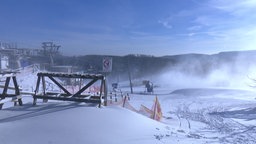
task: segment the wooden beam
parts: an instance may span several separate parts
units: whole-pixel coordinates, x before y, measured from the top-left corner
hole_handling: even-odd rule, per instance
[[[38,76],[37,81],[35,92],[35,94],[39,91],[40,83],[40,79],[42,78]]]
[[[33,96],[34,100],[34,105],[36,104],[36,100],[39,99],[59,100],[66,101],[84,102],[87,103],[96,103],[100,105],[101,105],[103,94],[103,90],[105,94],[105,91],[106,85],[104,76],[100,74],[79,74],[51,73],[39,73],[37,74],[38,78],[37,83],[36,90]],[[80,80],[80,87],[79,89],[76,93],[72,95],[62,84],[55,79],[56,77],[69,78],[79,78]],[[99,80],[101,80],[100,96],[91,97],[88,95],[82,95],[82,93],[96,82]],[[46,76],[53,82],[61,89],[65,92],[64,93],[46,92],[45,82],[44,77]],[[86,85],[81,88],[81,79],[90,79],[90,80]],[[40,81],[41,77],[42,78],[43,86],[43,92],[39,94],[38,91],[39,91]],[[89,99],[85,97],[90,97]]]
[[[33,105],[36,105],[37,99],[35,96],[38,92],[39,91],[40,83],[41,76],[38,76],[37,81],[35,92],[35,94],[33,96]]]
[[[16,78],[16,76],[13,76],[12,79],[13,79],[13,83],[15,88],[15,93],[16,95],[20,95],[20,92],[18,84]],[[21,107],[23,104],[21,97],[19,100],[18,98],[18,102]],[[16,105],[17,104],[15,100],[14,105]]]
[[[12,102],[22,98],[22,96],[20,95],[13,95],[9,97],[4,98],[6,99],[0,100],[0,105],[1,103]]]
[[[91,80],[87,85],[86,85],[81,89],[73,95],[73,97],[77,97],[77,96],[81,95],[82,91],[83,92],[98,80],[96,79]]]
[[[3,78],[15,76],[15,74],[13,73],[0,73],[0,78]]]
[[[8,89],[13,90],[15,90],[15,87],[9,86]],[[4,85],[0,85],[0,88],[4,88],[5,86]],[[20,91],[23,89],[19,88]]]
[[[0,94],[0,97],[5,97],[3,99],[7,98],[8,97],[13,97],[17,95],[15,94]]]
[[[45,96],[46,92],[46,86],[45,77],[44,76],[40,77],[42,78],[42,85],[43,93]]]
[[[83,99],[71,97],[67,98],[68,97],[54,97],[46,95],[36,95],[33,97],[36,97],[38,99],[44,99],[46,98],[52,100],[56,100],[71,101],[78,102],[93,103],[97,103],[97,104],[101,103],[101,100],[99,99]]]
[[[42,76],[42,85],[43,89],[42,87],[43,91],[43,95],[47,94],[46,93],[46,85],[45,76]],[[43,102],[48,102],[48,99],[43,99]]]
[[[58,77],[73,78],[79,78],[94,79],[102,79],[104,76],[101,74],[77,74],[61,73],[45,73],[41,72],[36,75],[38,76],[45,76],[49,77],[50,76],[54,77]]]
[[[15,90],[15,94],[18,95],[20,95],[20,90],[15,76],[13,77],[12,77]]]
[[[48,76],[50,80],[51,79],[59,88],[61,88],[66,94],[71,95],[71,93],[65,88],[57,81],[51,76]]]
[[[8,87],[10,82],[11,77],[6,77],[6,79],[4,89],[2,93],[2,97],[0,98],[4,99],[6,94],[7,94]]]
[[[64,93],[50,92],[46,92],[46,95],[61,96],[67,97],[72,95]]]

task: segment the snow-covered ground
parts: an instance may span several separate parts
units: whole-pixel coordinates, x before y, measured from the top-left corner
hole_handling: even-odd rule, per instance
[[[133,89],[135,93],[131,94],[129,103],[138,110],[142,104],[150,108],[153,104],[155,97],[157,95],[161,105],[163,116],[162,120],[158,122],[140,114],[119,106],[108,106],[100,108],[94,105],[80,103],[66,102],[56,102],[40,103],[36,106],[32,106],[32,98],[28,96],[24,98],[25,105],[13,107],[9,104],[4,109],[0,111],[0,144],[13,144],[17,143],[24,144],[34,143],[39,144],[71,144],[69,143],[83,144],[87,143],[94,144],[161,144],[179,143],[181,144],[228,143],[232,144],[239,143],[253,144],[256,143],[256,93],[250,90],[223,88],[177,88],[159,86],[155,88],[154,94],[149,95],[144,93],[145,89],[144,86],[138,86]],[[33,76],[28,76],[32,79],[27,78],[18,82],[25,84],[32,83]],[[122,91],[129,92],[129,87],[121,87]],[[30,85],[28,90],[33,89]]]
[[[190,88],[174,90],[174,92],[171,87],[169,93],[167,88],[158,87],[160,88],[155,88],[155,94],[151,95],[132,94],[130,103],[138,110],[141,104],[142,104],[148,107],[152,106],[154,98],[157,95],[161,105],[163,113],[163,117],[161,122],[167,125],[171,133],[177,135],[174,137],[178,137],[178,141],[171,141],[177,143],[238,143],[256,143],[256,126],[255,128],[256,120],[256,92],[249,90],[245,90],[222,88]],[[174,140],[176,139],[163,134],[160,140],[163,143],[167,143],[170,139]],[[143,91],[143,88],[140,88],[139,91]]]

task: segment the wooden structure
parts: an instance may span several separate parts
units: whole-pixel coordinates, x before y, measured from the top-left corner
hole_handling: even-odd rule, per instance
[[[16,106],[16,102],[18,102],[20,106],[21,104],[22,106],[22,100],[21,98],[19,86],[18,86],[15,73],[11,72],[0,72],[0,78],[2,81],[4,85],[0,85],[1,90],[2,88],[2,93],[0,95],[0,109],[1,109],[4,103],[9,101],[13,101]],[[11,79],[13,82],[13,87],[10,86]],[[13,90],[12,91],[12,93],[8,92],[9,89]]]
[[[33,104],[35,105],[37,101],[37,99],[42,99],[46,102],[49,98],[49,100],[53,100],[72,101],[77,102],[94,103],[99,104],[100,107],[103,101],[105,105],[106,104],[107,98],[107,92],[106,81],[105,76],[104,76],[100,74],[80,74],[60,73],[45,73],[41,72],[37,74],[38,77],[36,86],[35,93],[33,96],[34,100]],[[65,78],[70,79],[74,78],[81,79],[85,79],[89,80],[89,82],[83,86],[76,92],[72,94],[65,88],[66,87],[55,79],[57,78]],[[98,81],[101,81],[100,91],[98,95],[94,96],[82,94],[86,90],[95,83]],[[61,93],[51,92],[47,92],[46,89],[46,82],[45,78],[48,78],[62,90],[62,92]],[[41,91],[40,90],[40,86],[42,86]]]

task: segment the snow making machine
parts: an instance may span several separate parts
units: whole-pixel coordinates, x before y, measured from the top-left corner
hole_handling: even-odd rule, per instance
[[[33,104],[36,105],[37,101],[37,99],[43,99],[44,103],[45,102],[49,100],[72,101],[77,102],[92,103],[99,104],[99,108],[102,104],[102,103],[106,104],[107,100],[107,94],[106,79],[104,75],[100,74],[84,74],[64,73],[57,73],[40,72],[36,75],[38,76],[36,86],[35,93],[33,96],[33,100],[34,98]],[[78,79],[83,80],[81,79],[88,81],[82,84],[80,86],[78,90],[72,93],[59,81],[61,79]],[[86,93],[91,86],[97,82],[100,82],[100,89],[99,93],[93,95]],[[46,78],[56,85],[60,90],[59,92],[53,91],[48,91],[46,87]]]
[[[22,105],[22,98],[19,87],[17,81],[16,77],[16,73],[14,72],[5,71],[1,71],[0,74],[0,90],[2,91],[0,95],[0,109],[2,109],[3,104],[7,102],[14,102],[14,105],[17,105],[17,101],[20,106]]]

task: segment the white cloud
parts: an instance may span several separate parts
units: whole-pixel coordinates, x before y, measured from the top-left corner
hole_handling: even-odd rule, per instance
[[[158,23],[162,24],[165,28],[169,29],[173,28],[172,27],[171,23],[167,20],[162,20],[164,21],[159,20]]]
[[[201,29],[203,27],[199,25],[194,25],[196,26],[192,26],[187,29],[190,31],[196,31]]]
[[[211,5],[216,8],[230,13],[231,14],[235,16],[241,16],[246,15],[248,14],[253,15],[253,12],[256,12],[256,1],[254,0],[211,0],[209,3],[209,5]]]
[[[191,45],[198,47],[202,47],[201,44],[205,47],[211,47],[214,49],[229,49],[238,50],[255,49],[256,42],[254,42],[256,38],[256,0],[210,0],[203,3],[198,3],[199,7],[193,11],[201,12],[196,14],[193,20],[191,20],[191,26],[187,28],[187,34],[183,34],[182,36],[187,36]],[[193,39],[190,38],[193,37]]]
[[[208,16],[201,16],[197,17],[194,21],[196,23],[201,25],[208,26],[212,25],[214,23],[210,22],[213,20]]]

